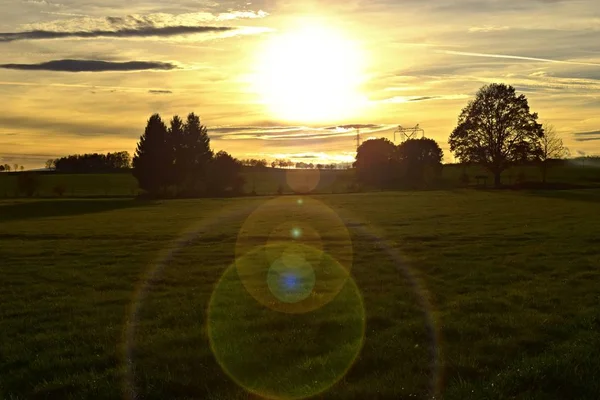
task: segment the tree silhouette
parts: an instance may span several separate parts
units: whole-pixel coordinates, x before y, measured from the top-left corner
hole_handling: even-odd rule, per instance
[[[514,87],[503,84],[491,84],[481,88],[476,95],[475,100],[471,101],[462,111],[458,120],[458,125],[451,134],[449,139],[450,149],[461,162],[468,162],[479,163],[493,173],[496,188],[501,185],[501,173],[514,163],[535,159],[540,155],[540,140],[543,134],[542,126],[537,121],[538,113],[531,113],[525,95],[517,96]]]
[[[0,165],[0,172],[4,172],[5,170],[5,169],[4,165]]]
[[[186,176],[185,171],[185,166],[183,160],[184,155],[183,151],[184,131],[185,127],[183,121],[179,116],[175,115],[171,120],[167,135],[168,141],[167,148],[165,148],[165,152],[170,152],[170,157],[173,161],[173,164],[169,172],[169,181],[170,183],[179,187],[183,184],[183,180]]]
[[[567,157],[569,153],[568,149],[564,145],[562,140],[556,132],[553,125],[548,124],[544,124],[544,135],[541,140],[540,166],[542,173],[542,179],[543,183],[546,183],[547,175],[547,171],[551,164],[552,160],[562,159]]]
[[[127,151],[123,151],[114,153],[100,154],[96,153],[79,155],[71,155],[53,160],[46,161],[46,168],[50,169],[54,169],[59,172],[66,173],[91,173],[112,172],[125,169],[129,169],[131,165],[131,157]]]
[[[140,188],[146,191],[152,195],[156,195],[165,190],[169,182],[169,176],[173,162],[170,156],[170,152],[166,151],[167,145],[167,129],[159,114],[155,114],[150,117],[147,123],[144,134],[140,137],[133,161],[133,175],[138,181]]]
[[[9,164],[4,164],[4,169],[6,172],[10,172],[11,170],[11,168]]]
[[[184,188],[184,190],[190,194],[199,194],[206,191],[207,170],[213,155],[210,145],[210,139],[207,132],[207,128],[201,124],[200,118],[191,112],[188,116],[184,126],[182,139],[178,144],[176,151],[176,167],[179,178],[178,179]]]
[[[400,168],[401,174],[400,178],[408,182],[415,184],[419,184],[423,183],[430,178],[436,176],[441,172],[443,156],[443,152],[435,140],[428,138],[422,138],[420,139],[410,139],[398,145],[394,157],[397,161]]]
[[[224,151],[219,151],[214,157],[210,165],[210,170],[209,189],[212,194],[221,195],[228,193],[233,194],[239,194],[243,192],[243,188],[245,181],[240,174],[242,166],[241,162],[231,156],[231,155]]]
[[[393,177],[393,171],[394,157],[396,150],[396,146],[390,141],[384,138],[368,140],[362,143],[358,149],[354,165],[356,168],[358,180],[363,183],[379,187],[388,186],[392,183]]]

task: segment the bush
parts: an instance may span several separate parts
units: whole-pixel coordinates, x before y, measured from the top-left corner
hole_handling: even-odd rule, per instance
[[[55,185],[52,190],[53,190],[53,193],[60,197],[62,197],[66,191],[67,189],[66,185],[64,183],[60,183],[56,185]]]
[[[462,173],[459,179],[461,184],[464,186],[468,186],[470,182],[470,178],[468,174],[466,173]]]
[[[39,178],[37,174],[28,172],[18,173],[17,184],[19,193],[25,194],[26,196],[31,197],[35,195],[39,188],[40,184]]]

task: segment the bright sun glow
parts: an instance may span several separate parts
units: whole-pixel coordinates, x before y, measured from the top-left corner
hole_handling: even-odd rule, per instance
[[[275,36],[268,42],[263,52],[259,55],[257,76],[255,80],[256,90],[269,108],[274,117],[297,122],[328,122],[350,117],[358,110],[363,102],[359,89],[363,75],[363,58],[357,45],[334,30],[320,27],[308,26],[296,31]]]

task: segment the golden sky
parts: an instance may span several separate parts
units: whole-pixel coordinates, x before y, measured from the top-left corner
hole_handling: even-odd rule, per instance
[[[427,136],[437,140],[451,162],[447,141],[461,110],[482,84],[504,81],[526,95],[541,121],[553,123],[573,155],[600,153],[600,4],[595,0],[416,0],[282,1],[278,0],[244,1],[70,0],[6,0],[0,3],[0,94],[3,106],[0,115],[0,163],[18,163],[30,168],[41,167],[46,159],[74,153],[133,150],[149,116],[158,111],[165,119],[195,111],[209,128],[213,149],[229,151],[238,158],[256,157],[263,158],[284,157],[312,162],[352,161],[355,148],[355,131],[346,125],[362,125],[362,138],[386,136],[391,139],[395,127],[421,125]]]

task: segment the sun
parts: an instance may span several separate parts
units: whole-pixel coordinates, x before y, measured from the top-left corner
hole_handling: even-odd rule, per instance
[[[359,46],[354,42],[333,29],[316,26],[305,26],[294,31],[275,35],[265,44],[264,50],[258,53],[257,68],[254,81],[255,90],[269,109],[273,117],[294,122],[331,122],[352,116],[361,106],[363,99],[360,93],[360,86],[363,81],[363,59]]]

